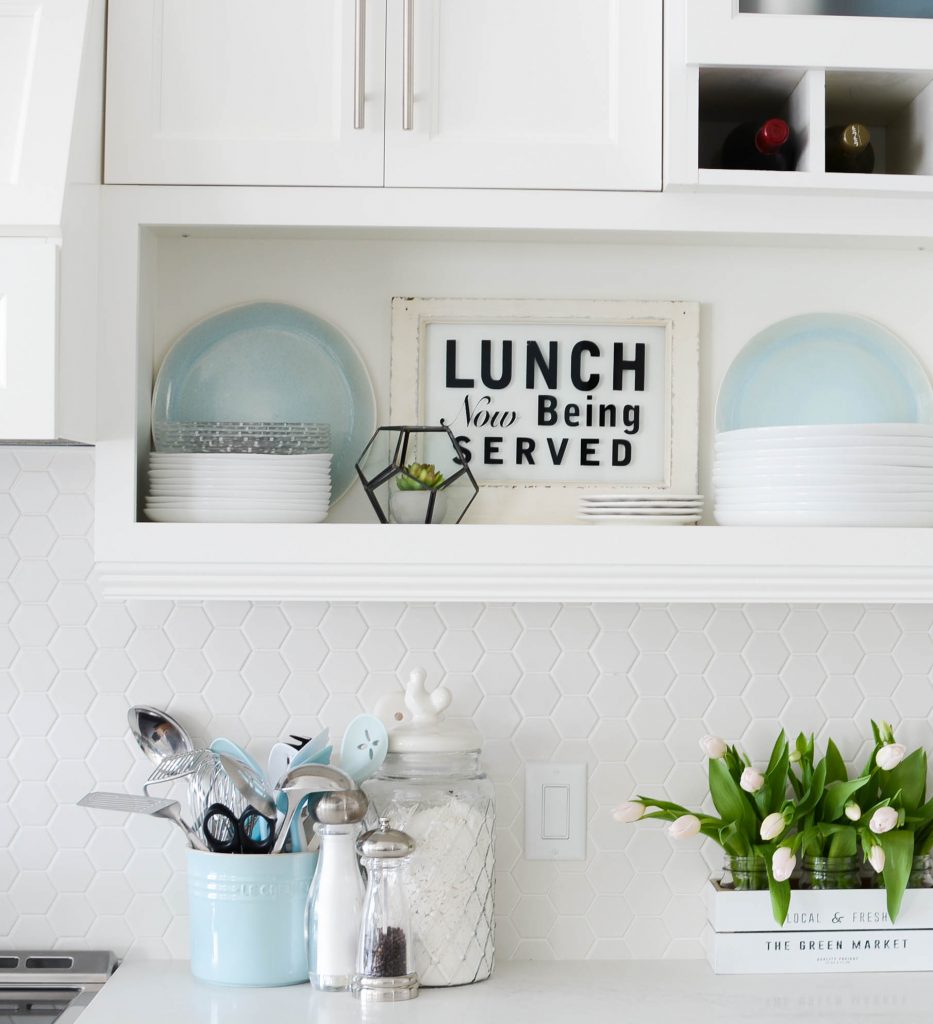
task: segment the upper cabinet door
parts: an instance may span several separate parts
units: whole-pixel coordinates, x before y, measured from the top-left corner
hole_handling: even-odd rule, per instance
[[[385,0],[277,0],[273,4],[251,0],[110,0],[108,23],[108,79],[106,121],[105,180],[111,183],[278,185],[381,185],[383,181],[384,55]]]
[[[386,55],[386,186],[656,190],[661,188],[662,51],[662,0],[430,0],[389,0]]]

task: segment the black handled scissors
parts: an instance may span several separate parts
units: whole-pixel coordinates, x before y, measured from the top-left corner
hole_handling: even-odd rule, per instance
[[[207,844],[214,853],[268,854],[274,845],[276,821],[263,815],[250,805],[237,818],[228,807],[219,803],[214,803],[208,807],[204,817],[203,830]]]

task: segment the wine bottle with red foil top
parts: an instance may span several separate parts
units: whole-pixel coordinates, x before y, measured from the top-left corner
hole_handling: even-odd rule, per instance
[[[736,126],[725,139],[722,150],[722,167],[729,169],[791,171],[795,169],[797,158],[797,147],[790,127],[786,121],[780,118],[770,118],[763,121],[742,123]]]
[[[831,126],[826,128],[826,153],[825,166],[827,172],[858,173],[873,173],[875,162],[875,154],[869,129],[861,123],[853,122],[848,124]]]

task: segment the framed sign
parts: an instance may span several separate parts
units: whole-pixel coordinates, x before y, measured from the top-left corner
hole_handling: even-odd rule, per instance
[[[553,522],[574,519],[580,490],[697,494],[698,430],[698,303],[658,301],[512,300],[394,298],[392,308],[391,423],[404,424],[446,423],[457,437],[481,490],[471,521]]]

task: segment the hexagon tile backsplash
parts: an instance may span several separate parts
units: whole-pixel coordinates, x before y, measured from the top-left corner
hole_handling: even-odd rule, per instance
[[[871,717],[892,720],[909,742],[930,742],[933,606],[825,606],[443,605],[99,602],[91,578],[93,452],[85,448],[0,448],[0,946],[106,946],[131,956],[184,956],[188,947],[182,837],[176,830],[144,818],[95,818],[74,804],[90,788],[139,790],[148,770],[127,733],[125,712],[130,703],[155,703],[183,719],[199,739],[226,734],[264,757],[272,741],[288,732],[311,735],[324,722],[337,732],[416,664],[454,691],[454,713],[472,716],[485,738],[485,761],[498,790],[497,950],[505,957],[542,958],[701,956],[702,888],[717,852],[693,839],[674,848],[659,825],[621,826],[610,818],[612,805],[644,789],[688,803],[702,799],[704,774],[697,739],[708,731],[743,743],[753,758],[763,758],[778,726],[831,733],[855,759]],[[524,760],[586,761],[590,767],[588,859],[584,862],[532,862],[522,859]]]

